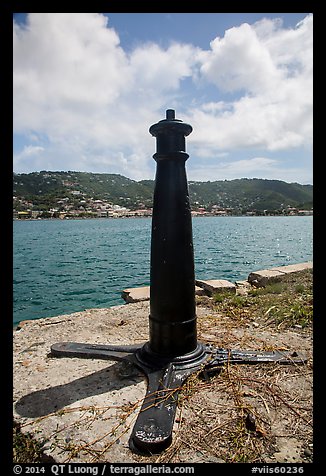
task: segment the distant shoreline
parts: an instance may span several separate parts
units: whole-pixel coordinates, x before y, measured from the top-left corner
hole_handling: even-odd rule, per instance
[[[17,221],[21,222],[28,221],[63,221],[97,219],[102,220],[106,220],[110,219],[114,220],[119,219],[126,219],[135,218],[137,219],[152,218],[152,216],[139,216],[135,215],[133,216],[129,216],[107,217],[81,217],[49,218],[13,218],[13,221]],[[282,214],[274,214],[258,215],[254,214],[228,215],[221,215],[203,214],[193,215],[192,218],[207,218],[205,217],[214,218],[222,218],[243,217],[247,218],[250,217],[254,217],[258,218],[265,217],[302,217],[313,216],[313,211],[308,213],[302,214],[300,213],[288,215]]]

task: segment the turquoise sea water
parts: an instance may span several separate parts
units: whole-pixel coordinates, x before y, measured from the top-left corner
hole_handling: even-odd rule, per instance
[[[124,288],[149,285],[151,218],[129,218],[124,219],[55,220],[17,221],[13,222],[14,270],[14,324],[26,319],[34,319],[72,313],[86,309],[107,307],[124,303],[120,293]],[[231,281],[246,279],[250,271],[313,260],[313,217],[193,217],[193,233],[196,279],[227,279]]]

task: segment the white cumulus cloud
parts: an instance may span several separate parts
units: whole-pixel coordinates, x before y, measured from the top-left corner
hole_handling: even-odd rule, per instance
[[[279,150],[312,144],[312,103],[313,99],[312,76],[312,36],[313,20],[311,14],[294,29],[283,29],[280,20],[263,20],[253,25],[244,24],[227,30],[223,38],[217,38],[211,42],[211,50],[202,53],[201,58],[202,64],[200,70],[203,79],[214,84],[221,90],[229,92],[239,92],[239,97],[230,102],[220,101],[215,103],[202,104],[199,111],[190,111],[189,120],[196,127],[197,135],[191,139],[200,146],[205,139],[212,148],[236,148],[257,147],[269,150]]]
[[[13,24],[13,54],[14,132],[26,138],[26,147],[16,151],[14,159],[15,171],[22,172],[49,168],[121,173],[136,179],[154,176],[152,155],[155,151],[155,141],[148,132],[149,126],[161,119],[166,108],[175,108],[181,119],[192,124],[194,131],[189,137],[189,143],[197,159],[196,167],[200,167],[200,159],[228,158],[231,150],[255,148],[263,151],[280,151],[295,147],[310,147],[312,139],[312,14],[308,16],[294,28],[283,28],[280,20],[264,19],[252,25],[245,23],[227,30],[223,37],[213,38],[209,49],[204,50],[194,45],[175,42],[164,48],[155,43],[142,43],[127,53],[121,46],[118,33],[111,27],[110,18],[98,13],[30,13],[26,25]],[[215,89],[215,94],[209,100],[206,95],[205,85]],[[27,149],[32,141],[34,149]]]

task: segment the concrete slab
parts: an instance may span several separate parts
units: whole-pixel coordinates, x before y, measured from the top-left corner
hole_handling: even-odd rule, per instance
[[[289,273],[293,273],[302,271],[308,269],[313,269],[313,261],[311,261],[307,262],[289,265],[281,267],[277,267],[273,268],[287,274]]]
[[[274,282],[280,281],[284,273],[283,273],[277,269],[278,270],[270,269],[266,269],[250,273],[248,277],[248,282],[256,287],[264,287],[268,284]]]
[[[145,287],[131,288],[123,290],[121,296],[125,301],[127,303],[132,303],[145,301],[149,301],[150,299],[150,286]],[[201,295],[205,294],[205,292],[202,287],[196,286],[195,287],[195,294],[197,295]]]
[[[128,303],[132,303],[144,301],[148,301],[150,298],[150,286],[144,286],[146,287],[129,288],[122,291],[121,297]]]
[[[200,296],[206,295],[205,290],[201,287],[196,285],[195,288],[195,295]]]
[[[221,279],[219,280],[196,280],[196,285],[202,288],[210,295],[215,294],[213,293],[227,292],[236,293],[236,288],[235,284],[231,282],[226,280]]]
[[[253,285],[257,287],[264,287],[268,284],[275,282],[281,281],[283,277],[291,273],[295,273],[300,272],[307,269],[313,269],[313,261],[280,267],[276,267],[268,269],[261,270],[250,273],[248,277],[248,282]]]

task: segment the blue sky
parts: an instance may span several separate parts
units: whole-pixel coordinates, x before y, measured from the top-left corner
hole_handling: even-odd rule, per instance
[[[13,68],[14,172],[21,173],[44,170],[70,170],[121,174],[136,180],[155,177],[155,140],[147,131],[152,124],[164,118],[166,109],[176,109],[176,117],[193,125],[193,131],[187,139],[187,172],[189,180],[230,180],[235,178],[252,177],[284,180],[288,182],[312,183],[312,15],[308,13],[36,13],[32,14],[15,14],[13,22],[14,46]]]

